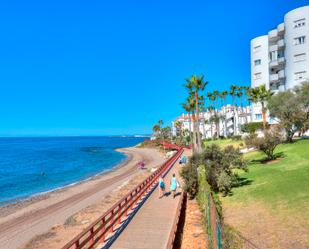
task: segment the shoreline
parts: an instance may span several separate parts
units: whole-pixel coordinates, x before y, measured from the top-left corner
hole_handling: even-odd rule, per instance
[[[56,194],[60,192],[65,191],[69,188],[82,184],[85,182],[96,180],[101,178],[101,177],[111,173],[125,166],[131,162],[133,158],[132,154],[125,152],[125,149],[136,148],[135,147],[118,148],[114,150],[118,152],[123,154],[127,157],[119,162],[120,163],[115,164],[112,168],[81,180],[43,192],[36,193],[25,197],[17,198],[7,201],[0,203],[0,218],[4,216],[8,215],[12,213],[18,209],[31,205],[36,202],[48,199],[52,194]]]
[[[63,224],[71,216],[80,211],[105,199],[109,195],[120,188],[127,185],[129,181],[148,171],[141,171],[136,168],[136,163],[141,160],[146,161],[146,166],[149,170],[160,165],[164,162],[164,157],[160,152],[154,149],[130,147],[116,150],[122,153],[125,153],[127,157],[124,161],[118,164],[109,171],[73,185],[68,186],[12,204],[0,207],[0,243],[8,249],[13,248],[19,248],[34,237],[47,232],[56,225]]]

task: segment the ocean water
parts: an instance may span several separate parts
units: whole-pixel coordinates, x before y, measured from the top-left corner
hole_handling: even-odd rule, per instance
[[[0,206],[20,199],[75,183],[101,173],[107,172],[123,161],[126,157],[123,153],[115,152],[116,148],[128,147],[133,146],[145,140],[145,138],[139,137],[51,137],[47,138],[0,138]]]

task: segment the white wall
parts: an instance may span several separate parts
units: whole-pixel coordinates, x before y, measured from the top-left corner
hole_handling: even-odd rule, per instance
[[[265,36],[256,37],[255,39],[251,40],[251,85],[252,87],[256,87],[265,84],[268,88],[269,84],[269,67],[268,46],[268,35],[263,35]],[[255,74],[257,73],[261,73],[261,78],[259,79],[255,79]],[[261,61],[261,65],[255,65],[254,61],[260,59]],[[258,46],[261,46],[259,50],[257,51],[256,52],[254,48]]]
[[[286,66],[285,70],[286,74],[286,88],[288,89],[292,88],[302,82],[300,81],[295,81],[295,72],[306,71],[306,77],[309,78],[309,5],[304,7],[298,8],[291,11],[286,14],[284,19],[285,25],[285,40],[286,48],[285,50]],[[294,45],[294,38],[301,36],[306,36],[305,44],[298,45]],[[304,61],[294,62],[294,56],[302,53],[306,53],[306,60]],[[305,26],[295,28],[295,21],[299,20],[305,18]]]

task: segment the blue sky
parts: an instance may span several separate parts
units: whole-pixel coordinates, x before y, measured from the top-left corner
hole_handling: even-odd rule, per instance
[[[218,0],[190,1],[61,1],[13,1],[3,0],[0,4],[0,118],[0,136],[81,135],[100,135],[150,133],[152,125],[160,119],[170,122],[173,118],[182,112],[181,105],[186,93],[183,88],[184,79],[193,74],[204,74],[209,83],[207,90],[224,90],[232,84],[250,85],[249,43],[252,38],[262,35],[283,21],[284,14],[292,9],[309,4],[309,1],[266,1],[222,1]]]

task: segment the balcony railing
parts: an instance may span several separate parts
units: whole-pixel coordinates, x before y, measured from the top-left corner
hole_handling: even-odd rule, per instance
[[[277,42],[278,48],[283,48],[285,45],[284,39],[281,39]]]
[[[273,40],[278,39],[278,30],[276,29],[269,31],[268,36],[270,40]]]
[[[278,77],[281,79],[285,78],[285,71],[284,70],[280,70],[278,73]]]
[[[270,78],[269,76],[270,82],[276,82],[280,79],[279,78],[278,74],[270,74]]]
[[[277,28],[278,33],[281,33],[279,34],[284,33],[285,29],[285,27],[284,23],[282,23],[278,25]]]
[[[278,63],[280,64],[284,64],[285,62],[285,58],[284,57],[280,57],[279,59],[278,57]]]
[[[273,45],[269,47],[269,51],[271,52],[279,50],[278,49],[278,45],[276,44],[277,45]]]
[[[279,64],[278,60],[272,60],[271,62],[270,60],[269,66],[272,67],[277,67]]]

